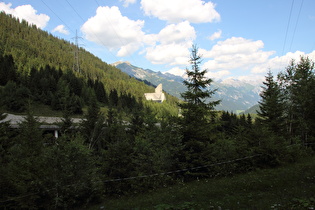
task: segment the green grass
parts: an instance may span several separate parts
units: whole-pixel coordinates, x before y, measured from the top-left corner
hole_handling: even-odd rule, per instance
[[[274,169],[264,169],[230,177],[200,180],[187,183],[180,183],[175,185],[162,188],[152,192],[130,196],[123,196],[119,198],[114,198],[104,199],[104,202],[89,209],[97,209],[101,208],[108,209],[221,209],[311,209],[315,207],[315,157],[311,157],[294,164]]]

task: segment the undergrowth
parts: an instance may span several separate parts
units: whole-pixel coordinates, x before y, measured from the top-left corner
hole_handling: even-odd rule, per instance
[[[91,207],[91,209],[156,209],[160,210],[169,209],[315,209],[315,199],[314,195],[315,189],[315,157],[311,157],[297,163],[278,168],[270,169],[262,169],[247,173],[228,177],[198,180],[188,183],[180,182],[171,186],[167,186],[145,194],[136,194],[132,196],[123,196],[119,198],[105,198],[102,204]]]

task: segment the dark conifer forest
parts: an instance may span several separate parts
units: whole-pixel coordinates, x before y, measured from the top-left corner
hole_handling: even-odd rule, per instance
[[[0,159],[0,207],[4,209],[67,209],[82,208],[101,201],[106,197],[116,197],[138,193],[145,193],[153,189],[198,179],[230,176],[258,169],[275,167],[295,162],[301,158],[313,155],[315,148],[315,81],[314,62],[305,56],[291,63],[276,76],[269,71],[262,86],[259,115],[256,119],[249,115],[239,115],[225,111],[216,111],[215,107],[220,101],[211,100],[216,90],[211,87],[212,80],[205,77],[206,71],[199,68],[201,60],[197,46],[192,46],[190,61],[191,65],[187,72],[188,79],[184,83],[188,90],[182,94],[183,102],[166,93],[167,100],[162,103],[146,102],[143,95],[147,92],[154,92],[154,88],[123,73],[114,67],[105,63],[80,47],[80,72],[73,70],[73,51],[76,46],[67,41],[59,39],[46,32],[4,13],[0,13]],[[46,106],[53,110],[62,114],[61,134],[58,139],[49,134],[44,134],[36,117],[32,114],[38,105]],[[6,113],[25,114],[25,119],[16,129],[2,119],[6,118]],[[81,121],[78,125],[72,122],[72,116],[81,117]]]

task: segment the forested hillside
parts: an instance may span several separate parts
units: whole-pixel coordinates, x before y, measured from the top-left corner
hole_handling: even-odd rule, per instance
[[[2,12],[0,15],[0,57],[1,65],[0,69],[1,81],[0,85],[5,87],[5,91],[8,95],[11,90],[16,90],[7,101],[13,100],[7,108],[12,111],[21,111],[26,108],[21,105],[25,104],[22,99],[30,95],[28,92],[32,93],[32,100],[39,101],[50,106],[54,109],[61,109],[62,105],[60,101],[62,97],[68,97],[70,102],[75,108],[74,113],[78,113],[83,112],[81,108],[89,103],[91,95],[95,93],[98,100],[106,106],[112,106],[131,107],[133,103],[137,102],[142,103],[144,98],[143,96],[145,92],[154,92],[154,87],[150,87],[120,71],[119,69],[107,64],[82,48],[79,49],[79,56],[80,72],[73,71],[75,45],[67,41],[59,39],[33,25],[29,25],[25,20],[20,21],[13,17]],[[176,98],[167,94],[167,102],[159,107],[168,112],[178,113],[175,107]],[[15,93],[20,97],[12,97]],[[14,101],[15,98],[22,101]],[[151,104],[153,107],[159,105]]]

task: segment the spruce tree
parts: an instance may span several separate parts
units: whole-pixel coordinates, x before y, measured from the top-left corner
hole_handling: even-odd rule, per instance
[[[311,128],[314,127],[315,123],[314,105],[315,97],[314,91],[315,85],[314,62],[306,57],[301,57],[299,62],[297,64],[293,59],[288,67],[287,67],[285,72],[281,72],[278,77],[283,91],[286,95],[286,111],[288,132],[291,138],[296,137],[301,139],[304,143],[309,142],[314,135],[315,137],[315,133]]]
[[[89,149],[92,149],[99,150],[100,148],[99,144],[102,140],[104,134],[104,130],[103,129],[105,125],[105,119],[102,113],[101,112],[95,95],[93,95],[92,100],[89,105],[88,108],[86,116],[85,114],[85,119],[82,121],[81,126],[81,131],[85,140],[85,142],[88,146]]]
[[[210,90],[210,86],[213,80],[205,76],[207,70],[200,70],[200,65],[202,61],[201,57],[198,53],[198,48],[193,44],[191,51],[190,64],[191,62],[191,70],[186,69],[188,79],[184,81],[184,85],[187,87],[187,91],[181,94],[182,98],[184,99],[184,103],[178,104],[182,112],[181,126],[183,138],[185,157],[185,161],[192,164],[191,166],[203,164],[207,158],[205,153],[207,146],[212,139],[211,137],[213,125],[211,124],[211,120],[214,116],[214,107],[221,101],[215,101],[211,100],[212,95],[214,94],[216,90]]]
[[[259,121],[263,124],[269,129],[275,133],[283,133],[284,127],[284,99],[279,86],[274,80],[273,76],[271,71],[269,71],[263,83],[265,85],[261,88],[263,89],[261,93],[260,92],[261,100],[259,103],[260,111],[258,111],[258,115]]]

